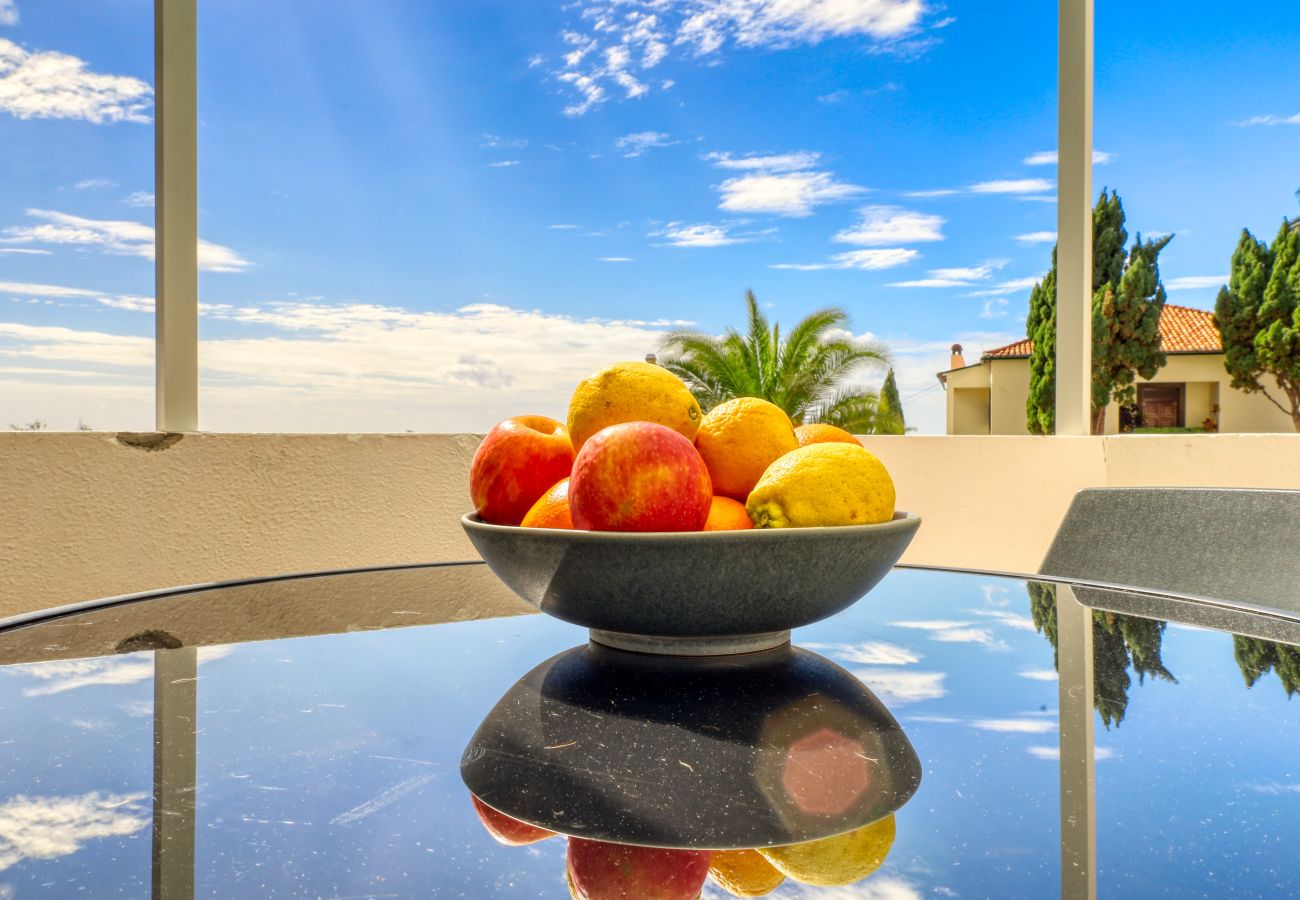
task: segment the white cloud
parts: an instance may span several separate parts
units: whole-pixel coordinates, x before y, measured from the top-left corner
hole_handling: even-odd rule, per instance
[[[614,263],[634,262],[634,258],[626,257],[599,257],[598,261]]]
[[[73,190],[79,191],[119,186],[117,182],[106,178],[91,178],[80,181],[73,185]]]
[[[836,234],[832,239],[837,242],[869,246],[893,245],[918,242],[943,241],[942,227],[946,221],[942,216],[911,211],[891,206],[867,206],[858,211],[861,217],[857,224]]]
[[[1245,786],[1254,792],[1267,795],[1276,796],[1291,794],[1300,794],[1300,783],[1284,783],[1273,781],[1265,781],[1267,782],[1247,783]]]
[[[75,796],[16,796],[0,805],[0,872],[28,859],[50,860],[76,853],[86,842],[101,838],[126,836],[144,829],[150,822],[148,795],[144,793],[124,794],[103,793],[97,791]]]
[[[995,296],[1022,291],[1031,288],[1041,280],[1041,276],[1031,276],[1023,278],[1004,281],[990,289],[971,292],[966,296],[978,297]]]
[[[893,706],[941,698],[947,695],[948,691],[944,685],[945,672],[919,672],[896,669],[857,669],[852,673],[866,684],[886,705]]]
[[[152,192],[136,191],[123,198],[122,203],[129,206],[141,208],[155,207],[155,196]]]
[[[1031,669],[1018,672],[1019,676],[1030,680],[1054,682],[1058,680],[1058,675],[1056,671],[1051,669]]]
[[[969,287],[990,278],[993,272],[1005,265],[1004,260],[992,260],[978,266],[930,269],[927,273],[928,278],[892,283],[887,286],[909,288],[938,288]]]
[[[1056,722],[1038,718],[1002,718],[998,719],[982,719],[971,721],[970,726],[978,730],[1002,733],[1025,733],[1034,734],[1054,732],[1058,727]]]
[[[483,133],[479,146],[488,149],[518,149],[528,146],[529,140],[520,138],[507,138],[499,135],[488,133]]]
[[[1006,645],[995,637],[991,629],[968,621],[942,620],[891,621],[891,626],[925,631],[930,639],[946,643],[969,643],[979,645],[994,650],[1002,650],[1007,649]]]
[[[993,319],[1003,317],[1007,315],[1008,300],[1005,298],[990,298],[984,305],[980,313],[980,317],[986,319]]]
[[[1265,126],[1288,125],[1300,125],[1300,113],[1288,116],[1282,116],[1271,114],[1256,116],[1237,123],[1240,126],[1244,127],[1261,125]]]
[[[969,186],[970,192],[978,194],[1032,194],[1053,191],[1055,187],[1055,183],[1049,179],[1031,178],[1025,179],[993,180],[976,183]]]
[[[148,84],[134,77],[98,74],[87,70],[85,61],[73,56],[53,51],[29,52],[13,42],[0,38],[0,110],[21,119],[46,118],[80,119],[97,124],[122,121],[148,123],[153,91]]]
[[[625,157],[632,158],[639,157],[650,149],[659,148],[673,145],[679,143],[670,139],[670,134],[651,131],[644,131],[626,135],[617,139],[615,144],[618,149],[622,150]]]
[[[921,655],[901,645],[880,641],[863,641],[855,643],[806,643],[801,646],[824,653],[836,659],[852,663],[872,665],[907,665],[920,661]]]
[[[903,195],[910,198],[933,198],[953,196],[962,193],[956,189],[933,189],[931,190],[924,190],[907,192]]]
[[[1023,163],[1030,166],[1058,165],[1058,154],[1056,150],[1049,150],[1034,153],[1024,158]],[[1093,149],[1092,160],[1094,165],[1104,165],[1110,163],[1115,157],[1113,153]]]
[[[678,320],[618,320],[570,317],[492,304],[475,304],[451,310],[419,311],[361,303],[335,304],[295,301],[236,307],[206,306],[205,317],[223,322],[223,338],[203,340],[199,353],[205,387],[203,427],[213,430],[272,431],[485,431],[498,420],[527,411],[563,418],[574,383],[618,359],[639,359],[657,347],[666,328],[692,324]],[[0,321],[0,356],[20,366],[85,370],[90,375],[76,380],[0,372],[0,422],[35,417],[75,423],[79,415],[103,427],[146,428],[152,416],[153,341],[150,337]]]
[[[973,614],[994,620],[998,624],[1014,629],[1035,633],[1037,629],[1030,617],[1013,613],[1004,609],[978,609],[969,611]]]
[[[722,198],[720,208],[734,212],[755,213],[768,213],[791,217],[807,217],[819,205],[851,199],[862,194],[866,190],[860,186],[835,181],[833,175],[827,172],[792,172],[751,174],[725,180],[718,188]]]
[[[86,297],[95,298],[105,295],[101,292],[55,285],[19,282],[0,282],[0,293],[27,296],[58,297]]]
[[[0,248],[0,254],[45,255],[51,255],[52,251],[40,249],[24,248]]]
[[[1170,279],[1163,282],[1166,289],[1170,291],[1210,288],[1215,288],[1227,284],[1230,275],[1222,275],[1192,276],[1186,276]]]
[[[561,54],[562,65],[550,74],[575,92],[578,98],[564,109],[565,114],[579,117],[610,98],[605,85],[618,85],[628,99],[643,96],[651,89],[644,74],[661,64],[677,46],[695,57],[713,57],[726,46],[778,48],[812,43],[835,37],[867,39],[875,47],[891,47],[916,32],[928,10],[926,0],[580,0],[569,8],[578,10],[581,25],[561,32],[567,51]],[[660,90],[669,90],[673,82],[667,79],[661,81]],[[543,58],[534,56],[529,65],[540,65]]]
[[[1014,238],[1019,242],[1029,244],[1055,243],[1057,239],[1057,233],[1054,231],[1039,231],[1018,235]]]
[[[17,25],[19,21],[19,13],[14,0],[0,0],[0,26],[10,26]]]
[[[835,254],[826,262],[818,263],[786,263],[772,264],[769,268],[802,271],[837,270],[880,270],[900,266],[919,258],[919,251],[907,248],[886,248],[849,251]]]
[[[517,160],[502,160],[500,161],[493,162],[486,164],[490,167],[503,168],[517,166],[521,163]]]
[[[552,224],[547,226],[548,229],[555,230],[574,230],[580,227],[576,224],[563,223],[561,224]]]
[[[784,172],[805,170],[815,167],[820,159],[820,153],[809,151],[799,151],[791,153],[768,155],[751,154],[737,158],[726,152],[714,152],[706,154],[704,158],[720,168],[736,170],[754,170],[768,172]]]
[[[41,220],[42,224],[23,226],[11,226],[4,229],[0,244],[56,244],[98,249],[109,254],[137,256],[154,259],[154,228],[143,223],[120,220],[96,220],[48,210],[29,209],[25,211],[29,217]],[[252,264],[230,248],[200,239],[198,247],[198,261],[200,270],[218,272],[239,272]]]
[[[1060,760],[1060,746],[1028,746],[1025,751],[1037,759],[1050,760]],[[1115,754],[1113,749],[1105,747],[1094,747],[1093,753],[1095,762],[1113,758]]]
[[[753,241],[760,233],[734,234],[729,230],[733,227],[727,224],[687,224],[679,222],[670,222],[661,230],[649,233],[650,237],[664,237],[666,246],[700,248],[725,246]]]

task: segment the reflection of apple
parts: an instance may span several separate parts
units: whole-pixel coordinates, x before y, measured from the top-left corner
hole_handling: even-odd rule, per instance
[[[488,432],[476,451],[471,465],[470,480],[471,497],[480,518],[486,523],[517,526],[532,506],[548,489],[570,474],[574,458],[574,452],[566,429],[557,421],[544,416],[518,416],[501,422]]]
[[[707,467],[691,442],[673,429],[649,422],[629,422],[606,427],[587,440],[575,460],[568,494],[574,526],[585,530],[639,532],[677,532],[702,530],[707,518],[713,494]]]
[[[519,846],[533,843],[554,836],[553,832],[517,820],[488,806],[471,793],[472,804],[482,823],[491,836],[500,843],[509,846]]]
[[[707,852],[643,847],[594,841],[571,837],[568,844],[567,868],[571,893],[580,900],[696,900],[707,877],[711,853]]]

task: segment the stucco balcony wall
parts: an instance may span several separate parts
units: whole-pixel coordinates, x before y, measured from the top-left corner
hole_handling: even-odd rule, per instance
[[[478,436],[459,434],[191,434],[175,436],[32,432],[0,434],[0,616],[105,596],[179,585],[313,570],[474,558],[457,518],[468,509],[467,473]],[[1114,485],[1181,485],[1300,488],[1300,435],[1239,435],[1235,434],[1058,438],[999,436],[864,437],[864,444],[884,460],[898,484],[898,506],[920,514],[925,521],[904,562],[1026,572],[1035,570],[1073,494],[1082,487]],[[502,595],[484,599],[482,609],[455,610],[455,617],[517,613],[519,606]]]

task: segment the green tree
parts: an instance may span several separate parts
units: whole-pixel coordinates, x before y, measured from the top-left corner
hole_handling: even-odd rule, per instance
[[[857,340],[847,333],[850,318],[843,309],[834,306],[815,311],[799,322],[783,339],[778,323],[770,323],[760,310],[752,291],[746,291],[747,327],[745,334],[729,327],[721,338],[690,330],[674,330],[666,335],[660,347],[667,354],[660,363],[683,379],[705,412],[724,401],[745,396],[764,398],[784,410],[796,424],[826,422],[856,433],[902,434],[902,417],[882,406],[878,393],[847,381],[861,366],[887,366],[891,360],[887,347],[877,342]]]
[[[1112,399],[1130,403],[1136,373],[1150,379],[1165,361],[1159,349],[1159,315],[1166,297],[1159,279],[1157,257],[1170,238],[1142,243],[1140,236],[1131,251],[1126,251],[1128,238],[1122,201],[1118,194],[1104,188],[1093,211],[1092,320],[1093,324],[1092,383],[1092,431],[1099,434],[1104,427],[1105,405]],[[1054,247],[1049,272],[1031,291],[1027,327],[1033,346],[1030,358],[1030,385],[1026,408],[1028,430],[1035,434],[1052,434],[1055,427],[1055,388],[1057,304],[1057,251]],[[1124,278],[1135,268],[1126,285]]]
[[[881,390],[880,397],[881,406],[886,412],[896,414],[899,425],[906,431],[904,412],[895,379],[894,369],[890,368]]]
[[[1214,321],[1222,336],[1225,354],[1225,367],[1231,378],[1231,386],[1250,393],[1258,392],[1291,417],[1296,430],[1300,432],[1300,231],[1285,219],[1272,245],[1266,245],[1244,229],[1232,258],[1229,284],[1221,288],[1216,299]],[[1280,402],[1266,390],[1260,379],[1270,376],[1286,402]]]
[[[1248,688],[1253,687],[1269,670],[1276,672],[1289,699],[1300,689],[1300,648],[1294,646],[1234,635],[1234,655]]]
[[[1128,256],[1127,264],[1117,281],[1105,281],[1092,299],[1092,434],[1104,434],[1106,409],[1111,399],[1123,405],[1133,405],[1136,401],[1135,377],[1152,378],[1167,361],[1161,346],[1159,322],[1167,297],[1159,278],[1158,257],[1173,235],[1143,242],[1139,233]],[[1114,269],[1103,274],[1109,279]]]

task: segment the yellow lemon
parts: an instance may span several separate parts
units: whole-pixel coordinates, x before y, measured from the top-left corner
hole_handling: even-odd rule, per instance
[[[736,897],[755,897],[768,894],[785,880],[785,876],[771,865],[755,850],[742,849],[731,851],[713,851],[708,872],[720,886]]]
[[[888,521],[894,513],[895,490],[891,477],[878,458],[861,446],[841,443],[817,443],[798,448],[780,457],[767,468],[746,501],[746,510],[758,528],[862,525]]]
[[[766,400],[752,397],[742,397],[727,401],[713,408],[704,418],[696,438],[696,445],[708,468],[715,493],[743,501],[772,462],[799,446],[791,420],[783,410]]]
[[[693,441],[700,425],[702,413],[698,402],[679,378],[663,367],[642,362],[625,362],[612,365],[590,376],[579,383],[571,399],[568,414],[568,429],[575,453],[593,435],[606,427],[627,422],[644,421],[665,425]]]
[[[845,834],[807,843],[762,849],[758,851],[775,868],[792,879],[814,886],[838,886],[851,884],[866,877],[880,867],[891,849],[895,836],[895,817],[891,815],[876,822]]]

